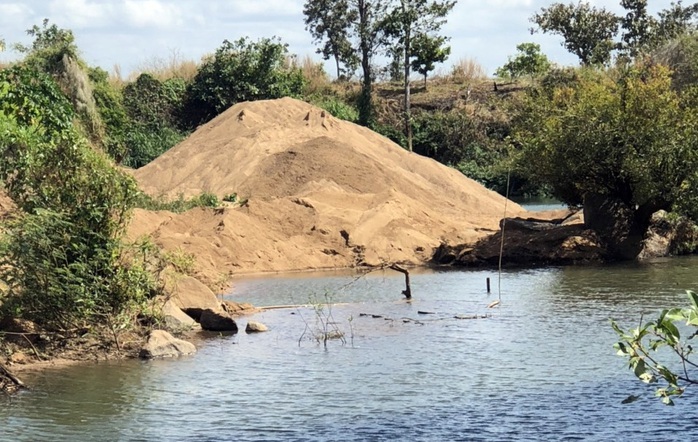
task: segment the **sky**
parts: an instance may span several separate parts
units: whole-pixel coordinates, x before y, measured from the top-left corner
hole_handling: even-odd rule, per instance
[[[322,57],[316,53],[310,34],[306,31],[302,12],[304,0],[0,0],[0,36],[7,44],[8,50],[0,54],[0,61],[11,61],[19,57],[9,49],[13,43],[31,43],[25,31],[47,18],[61,28],[72,29],[83,58],[90,64],[111,72],[117,64],[124,76],[158,60],[174,58],[199,61],[202,56],[215,52],[225,39],[232,41],[245,36],[254,39],[277,36],[289,45],[289,51],[302,58],[308,55],[320,62]],[[530,17],[542,8],[553,4],[552,0],[459,0],[442,29],[442,34],[450,37],[451,57],[438,69],[446,74],[458,60],[475,59],[490,75],[516,52],[516,45],[523,42],[534,42],[540,44],[543,52],[554,62],[561,65],[576,65],[578,60],[562,48],[560,37],[530,33]],[[619,0],[590,0],[592,4],[620,13]],[[670,0],[649,0],[650,12],[654,13],[669,6]],[[332,64],[326,63],[326,70],[332,75]]]

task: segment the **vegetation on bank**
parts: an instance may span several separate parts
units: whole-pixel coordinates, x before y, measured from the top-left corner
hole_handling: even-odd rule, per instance
[[[502,193],[549,193],[571,205],[585,205],[589,224],[608,245],[610,259],[632,257],[649,224],[650,215],[661,208],[698,221],[698,59],[697,6],[673,3],[654,18],[647,13],[647,0],[623,0],[627,15],[619,16],[584,2],[567,5],[555,3],[532,16],[535,30],[561,36],[566,47],[580,58],[580,68],[556,67],[533,43],[522,43],[491,80],[475,65],[462,60],[447,74],[427,76],[448,56],[447,37],[439,34],[454,1],[306,2],[306,24],[325,57],[336,60],[338,79],[331,82],[320,65],[309,60],[298,61],[279,38],[228,40],[198,63],[184,62],[124,79],[82,62],[71,31],[46,22],[29,30],[32,45],[15,47],[25,58],[0,72],[0,181],[20,211],[3,223],[0,244],[0,317],[27,318],[49,331],[74,336],[108,321],[112,331],[143,320],[144,304],[161,290],[157,276],[163,265],[149,244],[126,244],[122,235],[132,208],[179,210],[220,204],[218,195],[202,195],[193,200],[158,201],[143,195],[131,178],[115,166],[140,167],[153,160],[236,102],[293,96],[309,101],[344,119],[368,126],[409,149],[450,166]],[[392,57],[388,66],[380,70],[372,61],[381,53]],[[412,83],[411,68],[425,77]],[[359,68],[361,76],[357,83],[352,77]],[[661,319],[679,320],[678,313]]]

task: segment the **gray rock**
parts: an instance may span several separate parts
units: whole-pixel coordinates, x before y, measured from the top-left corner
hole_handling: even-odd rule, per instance
[[[186,341],[174,337],[164,330],[152,330],[146,343],[139,353],[139,357],[146,359],[169,357],[174,357],[184,355],[192,354],[196,352],[196,347],[192,344]]]
[[[202,311],[201,315],[199,319],[199,323],[204,330],[213,331],[224,331],[237,332],[238,328],[236,323],[232,317],[222,310],[215,311],[210,309],[207,309]]]
[[[246,333],[253,333],[264,332],[268,331],[268,327],[265,325],[259,322],[253,321],[248,321],[246,328]]]
[[[175,272],[168,272],[164,278],[165,284],[165,291],[170,295],[174,304],[191,317],[198,321],[201,314],[204,310],[209,309],[218,312],[221,308],[221,304],[212,291],[205,285],[195,278],[190,276],[179,274]]]
[[[169,300],[163,304],[162,309],[163,320],[167,328],[172,329],[189,329],[198,327],[196,321],[179,308],[172,300]]]

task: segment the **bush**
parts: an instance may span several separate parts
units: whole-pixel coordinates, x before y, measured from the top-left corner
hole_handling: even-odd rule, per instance
[[[281,43],[279,39],[262,39],[254,43],[245,37],[235,42],[225,40],[214,56],[202,64],[196,76],[187,89],[183,120],[184,126],[188,129],[194,129],[199,125],[208,121],[238,102],[280,98],[287,96],[301,97],[304,87],[304,78],[300,69],[288,67],[286,61],[287,45]]]
[[[7,234],[3,239],[0,273],[8,288],[2,307],[51,329],[71,330],[99,319],[102,315],[119,311],[132,302],[137,302],[154,291],[153,278],[135,261],[126,259],[120,238],[132,207],[139,193],[134,180],[115,169],[104,155],[93,149],[71,124],[73,114],[66,98],[61,95],[50,77],[22,66],[0,74],[0,180],[21,211],[16,218],[5,226]]]

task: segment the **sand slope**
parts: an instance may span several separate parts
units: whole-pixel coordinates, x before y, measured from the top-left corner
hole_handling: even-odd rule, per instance
[[[131,226],[130,235],[151,234],[165,249],[180,248],[197,255],[202,276],[211,279],[218,273],[297,270],[342,267],[360,264],[377,265],[386,261],[420,264],[430,260],[434,248],[443,241],[456,244],[472,242],[497,229],[504,212],[505,199],[456,171],[427,158],[406,151],[389,140],[365,128],[336,119],[324,111],[301,101],[285,99],[237,104],[201,128],[186,140],[146,166],[133,172],[143,190],[153,195],[190,196],[206,191],[222,196],[234,192],[250,201],[246,207],[215,209],[197,209],[181,215],[137,211]],[[521,207],[509,201],[507,212],[510,216],[522,211]]]

